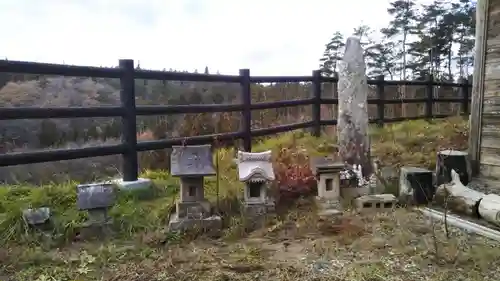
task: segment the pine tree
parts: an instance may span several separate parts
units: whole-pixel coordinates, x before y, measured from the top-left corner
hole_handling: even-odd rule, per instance
[[[333,76],[334,72],[336,72],[337,68],[337,61],[341,59],[341,55],[343,51],[344,45],[345,47],[344,39],[343,35],[339,32],[335,32],[329,43],[325,45],[325,50],[323,56],[320,60],[320,68],[322,75],[327,76]]]
[[[414,1],[410,0],[398,0],[390,3],[391,6],[388,10],[389,15],[393,16],[393,20],[390,21],[390,27],[380,30],[386,37],[391,39],[397,36],[401,37],[396,42],[400,50],[396,59],[402,59],[400,77],[400,79],[406,79],[407,57],[407,51],[408,37],[413,34],[415,34],[416,9]]]

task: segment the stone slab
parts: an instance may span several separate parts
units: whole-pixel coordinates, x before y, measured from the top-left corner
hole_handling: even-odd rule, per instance
[[[139,178],[135,181],[125,181],[122,179],[115,179],[111,182],[117,185],[119,189],[126,190],[138,190],[147,189],[152,187],[153,183],[151,179],[143,178]]]
[[[185,218],[183,219],[178,217],[177,214],[173,214],[169,222],[169,231],[184,231],[194,229],[210,232],[220,230],[222,227],[222,218],[219,216],[211,216],[206,218],[198,219],[189,219]]]
[[[171,174],[174,176],[210,176],[216,174],[213,162],[211,147],[211,145],[198,145],[194,146],[173,146],[171,156]]]
[[[46,207],[40,207],[42,208],[27,209],[22,211],[23,213],[23,217],[28,224],[33,226],[37,225],[41,225],[46,223],[50,220],[51,214],[51,212],[50,208]]]
[[[331,217],[342,216],[344,212],[338,209],[326,209],[324,210],[319,210],[318,212],[318,216],[322,218],[323,217]]]
[[[116,185],[111,183],[92,183],[90,184],[81,184],[76,186],[77,194],[77,208],[80,210],[86,210],[108,208],[114,205],[116,197],[115,191]]]

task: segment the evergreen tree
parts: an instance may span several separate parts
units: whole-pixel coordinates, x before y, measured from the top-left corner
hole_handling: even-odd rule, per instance
[[[344,39],[343,35],[339,32],[335,32],[329,43],[325,45],[325,50],[323,56],[320,60],[320,70],[322,71],[322,75],[327,76],[333,76],[334,72],[336,72],[337,68],[337,61],[341,59],[342,54],[344,46],[345,46]]]
[[[381,33],[385,35],[387,38],[392,39],[396,37],[399,37],[394,45],[401,48],[394,59],[401,59],[402,61],[400,68],[400,79],[406,79],[407,77],[406,73],[407,63],[407,47],[409,36],[415,33],[416,9],[414,1],[410,0],[398,0],[390,3],[391,6],[388,10],[389,15],[393,16],[393,19],[389,22],[390,26],[381,30]]]

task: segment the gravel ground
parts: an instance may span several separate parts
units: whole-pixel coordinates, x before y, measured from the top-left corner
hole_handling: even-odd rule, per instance
[[[411,280],[500,280],[500,243],[467,233],[451,227],[448,239],[441,224],[427,220],[415,212],[400,209],[393,213],[368,215],[346,214],[341,218],[327,221],[317,218],[313,212],[295,212],[286,220],[268,228],[251,233],[245,237],[236,237],[237,226],[227,230],[225,238],[216,240],[201,237],[191,241],[173,244],[159,244],[136,241],[112,241],[98,244],[82,243],[68,248],[49,251],[22,248],[10,249],[8,254],[0,257],[3,270],[16,271],[18,280],[135,280],[153,281],[174,280],[334,280],[342,281]]]

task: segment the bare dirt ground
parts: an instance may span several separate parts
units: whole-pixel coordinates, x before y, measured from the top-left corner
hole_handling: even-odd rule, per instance
[[[132,241],[118,240],[95,243],[76,243],[68,247],[49,251],[39,247],[16,247],[5,249],[0,259],[5,276],[16,276],[16,280],[117,280],[130,281],[205,280],[362,280],[370,281],[383,280],[500,280],[500,243],[465,233],[452,227],[447,238],[442,224],[424,219],[419,213],[404,209],[400,209],[392,213],[362,215],[346,212],[344,216],[334,221],[318,219],[313,210],[298,210],[291,212],[285,220],[278,221],[266,228],[242,236],[241,227],[237,224],[225,230],[223,238],[213,239],[206,237],[166,237],[161,232],[144,234]]]

